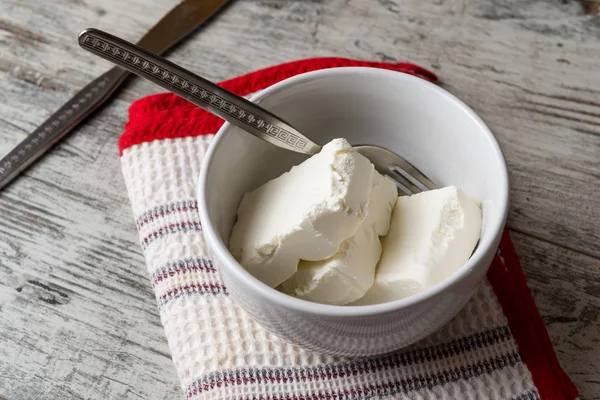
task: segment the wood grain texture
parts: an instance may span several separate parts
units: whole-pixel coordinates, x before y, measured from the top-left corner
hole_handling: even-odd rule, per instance
[[[505,153],[511,171],[512,191],[509,225],[531,287],[561,361],[585,399],[600,399],[599,360],[600,302],[600,20],[576,1],[522,0],[437,0],[429,2],[414,0],[332,0],[328,1],[238,0],[209,25],[170,53],[171,59],[216,81],[297,58],[332,55],[373,60],[414,62],[438,72],[443,86],[475,109],[494,131]],[[126,120],[128,105],[135,99],[159,90],[150,84],[135,78],[108,105],[0,194],[0,397],[13,400],[45,398],[126,399],[171,399],[182,398],[147,276],[121,174],[116,141]],[[173,0],[86,1],[82,0],[3,0],[0,4],[0,157],[14,146],[80,88],[111,66],[78,49],[76,34],[86,27],[97,27],[134,41],[177,2]]]

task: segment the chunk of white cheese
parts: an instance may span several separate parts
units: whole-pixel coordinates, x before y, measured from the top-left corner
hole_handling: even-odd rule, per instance
[[[360,305],[377,304],[407,297],[432,286],[450,277],[469,259],[480,237],[482,218],[481,210],[478,204],[465,194],[463,190],[454,186],[450,186],[441,189],[428,191],[407,197],[399,197],[393,209],[390,230],[387,236],[382,239],[382,254],[376,272],[374,284],[361,299],[348,305]]]
[[[370,197],[367,217],[370,223],[374,224],[377,235],[382,236],[387,235],[390,228],[392,210],[398,198],[398,190],[396,184],[391,180],[385,177],[374,169]]]
[[[324,304],[341,305],[357,300],[363,296],[373,283],[375,274],[375,268],[381,254],[381,245],[373,224],[363,223],[352,237],[342,242],[338,251],[330,258],[320,261],[300,261],[297,272],[279,287],[281,291],[295,297],[310,301]]]
[[[291,277],[297,270],[299,259],[316,261],[326,259],[336,253],[341,243],[355,234],[366,215],[373,175],[373,165],[363,156],[354,151],[345,139],[335,139],[324,146],[321,152],[277,178],[244,195],[237,213],[238,218],[230,236],[229,248],[233,256],[254,276],[271,287],[276,287]]]
[[[337,253],[328,259],[320,261],[300,261],[297,272],[288,280],[280,286],[280,290],[295,297],[318,303],[336,305],[343,305],[361,298],[373,284],[376,266],[381,254],[381,244],[378,236],[387,234],[390,226],[391,212],[398,197],[395,183],[379,174],[374,170],[367,216],[355,234],[341,244]]]

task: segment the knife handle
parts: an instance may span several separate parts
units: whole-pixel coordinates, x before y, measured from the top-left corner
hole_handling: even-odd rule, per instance
[[[128,76],[129,72],[119,67],[115,67],[97,78],[81,90],[64,105],[28,136],[0,161],[0,190],[38,158],[47,150],[73,129],[79,123],[104,103]]]

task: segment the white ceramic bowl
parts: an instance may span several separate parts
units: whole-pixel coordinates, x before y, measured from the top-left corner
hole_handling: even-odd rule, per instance
[[[507,215],[509,190],[506,165],[500,149],[490,130],[472,110],[452,95],[435,85],[410,75],[381,69],[351,67],[310,72],[285,80],[255,95],[252,100],[282,117],[321,146],[336,137],[346,137],[351,144],[372,144],[386,147],[408,159],[440,186],[461,185],[470,196],[483,201],[484,224],[479,245],[472,257],[453,277],[415,296],[379,305],[353,307],[322,305],[290,297],[267,286],[250,275],[229,253],[227,246],[239,203],[243,194],[278,176],[303,160],[303,156],[275,147],[227,123],[219,130],[204,160],[198,190],[199,209],[205,238],[222,277],[230,292],[240,305],[265,328],[288,341],[315,351],[348,356],[367,356],[389,352],[411,344],[435,331],[448,322],[468,301],[484,277],[496,251]]]

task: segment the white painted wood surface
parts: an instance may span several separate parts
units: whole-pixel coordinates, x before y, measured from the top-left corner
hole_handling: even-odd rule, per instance
[[[512,193],[509,225],[531,287],[561,361],[585,399],[600,399],[600,21],[575,0],[384,0],[237,1],[170,54],[171,59],[216,81],[292,59],[331,55],[372,60],[415,62],[438,73],[444,87],[471,105],[496,132],[511,170]],[[135,78],[106,107],[0,194],[0,399],[182,399],[141,255],[120,169],[116,142],[127,117],[127,107],[134,99],[157,91],[156,87]],[[53,0],[0,0],[0,157],[14,146],[88,81],[108,69],[110,65],[77,48],[76,33],[87,27],[99,27],[134,41],[175,4],[177,0]],[[592,12],[595,1],[584,1]]]

